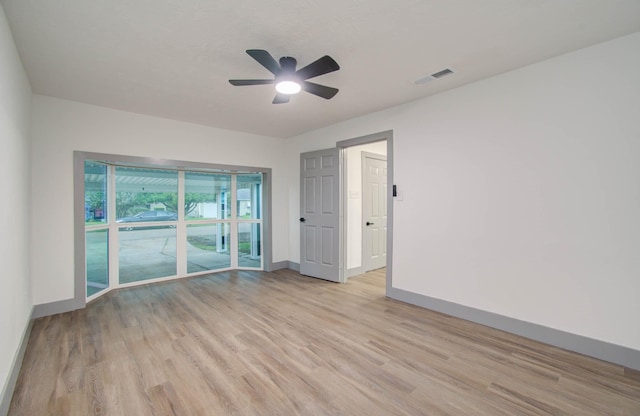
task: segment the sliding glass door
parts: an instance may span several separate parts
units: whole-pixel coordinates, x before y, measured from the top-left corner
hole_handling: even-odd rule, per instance
[[[85,251],[86,297],[91,299],[112,288],[237,268],[250,269],[262,269],[262,207],[263,173],[232,173],[193,171],[163,168],[113,165],[105,162],[89,160],[84,165],[85,215]]]

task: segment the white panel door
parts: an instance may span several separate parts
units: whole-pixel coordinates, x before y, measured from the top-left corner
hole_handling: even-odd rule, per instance
[[[339,273],[339,169],[338,148],[330,149],[305,153],[301,154],[300,229],[301,234],[300,273],[306,275],[336,282],[340,282]]]
[[[363,152],[363,176],[362,180],[363,184],[363,266],[365,272],[386,266],[387,209],[387,167],[386,156]]]

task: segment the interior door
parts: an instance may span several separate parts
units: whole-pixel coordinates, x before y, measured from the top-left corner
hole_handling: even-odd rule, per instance
[[[363,180],[363,262],[364,272],[380,268],[386,267],[387,206],[387,167],[386,156],[366,152],[362,152]]]
[[[339,158],[337,148],[311,152],[301,154],[300,227],[301,252],[300,257],[300,273],[306,275],[336,282],[340,282],[339,255]]]

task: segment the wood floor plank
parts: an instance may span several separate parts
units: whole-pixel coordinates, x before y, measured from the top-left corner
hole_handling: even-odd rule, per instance
[[[113,291],[87,305],[86,309],[35,320],[9,411],[11,416],[34,415],[386,415],[484,416],[533,415],[640,415],[640,372],[618,366],[384,297],[385,270],[374,271],[337,284],[302,276],[290,270],[273,272],[233,271]]]

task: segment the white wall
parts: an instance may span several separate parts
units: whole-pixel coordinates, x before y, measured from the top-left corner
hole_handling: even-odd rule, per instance
[[[386,140],[347,148],[345,152],[345,159],[347,179],[347,225],[346,234],[347,256],[347,269],[361,268],[362,264],[362,229],[363,225],[362,214],[362,152],[368,152],[386,156],[387,150]]]
[[[640,32],[423,99],[296,137],[297,148],[290,149],[290,210],[298,213],[297,153],[331,146],[337,141],[391,129],[394,133],[394,176],[405,201],[394,201],[393,287],[640,350],[640,301],[640,121]],[[298,228],[295,221],[290,221],[290,260],[297,261]]]
[[[141,115],[35,95],[33,102],[33,147],[32,152],[33,222],[32,267],[34,304],[41,304],[74,298],[73,192],[73,150],[177,160],[272,168],[273,234],[273,262],[287,260],[288,241],[287,194],[287,174],[283,152],[284,139],[269,138]]]
[[[18,55],[6,19],[3,9],[0,5],[0,194],[5,199],[0,206],[0,278],[0,385],[3,395],[9,373],[23,334],[29,322],[32,307],[29,274],[29,214],[30,210],[29,187],[29,142],[31,89]]]

